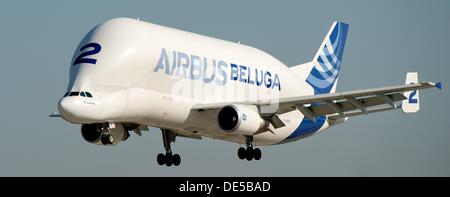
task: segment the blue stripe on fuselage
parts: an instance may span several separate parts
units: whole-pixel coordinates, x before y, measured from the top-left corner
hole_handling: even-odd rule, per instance
[[[324,124],[326,120],[326,116],[319,116],[317,117],[316,118],[316,122],[313,121],[305,117],[301,122],[299,126],[296,128],[294,132],[290,134],[287,138],[280,142],[279,144],[287,143],[290,142],[295,141],[308,136],[318,131]]]

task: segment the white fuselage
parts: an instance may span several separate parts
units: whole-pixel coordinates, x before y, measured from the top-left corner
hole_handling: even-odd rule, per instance
[[[241,135],[221,131],[216,122],[202,117],[201,112],[190,111],[193,105],[222,102],[238,102],[279,98],[314,94],[313,88],[305,82],[306,76],[298,75],[277,59],[262,51],[242,44],[235,43],[126,18],[119,18],[107,21],[97,26],[85,36],[76,50],[70,68],[70,79],[67,92],[90,92],[93,97],[65,97],[61,99],[58,109],[65,120],[78,124],[105,122],[130,122],[168,129],[181,133],[194,133],[203,136],[245,144],[245,138]],[[279,116],[287,125],[276,130],[276,135],[266,132],[254,136],[254,145],[268,145],[280,143],[297,130],[304,117],[301,112],[295,110]],[[73,65],[81,54],[86,59],[95,59],[95,63],[84,62]],[[95,47],[80,49],[88,43],[98,43],[98,50],[94,51]],[[326,129],[329,125],[325,119],[323,124],[311,134]],[[310,72],[312,66],[305,66],[305,75]],[[86,51],[92,51],[86,55]]]

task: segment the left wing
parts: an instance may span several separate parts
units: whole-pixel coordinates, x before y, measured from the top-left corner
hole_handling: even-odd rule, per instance
[[[263,106],[278,102],[279,104],[278,110],[268,118],[269,120],[278,114],[281,114],[295,110],[299,110],[301,112],[308,118],[315,121],[316,117],[326,115],[335,115],[332,117],[346,117],[365,114],[399,108],[396,102],[408,99],[403,93],[423,89],[425,89],[434,87],[441,88],[441,83],[422,82],[420,83],[416,83],[394,86],[369,89],[362,90],[338,92],[334,93],[295,97],[281,98],[277,101],[259,101],[249,102],[227,103],[199,104],[194,106],[191,110],[207,110],[218,109],[224,106],[232,104],[241,104]],[[387,104],[391,107],[372,109],[374,107],[380,106],[385,104]],[[276,122],[280,118],[275,118]]]
[[[49,114],[49,117],[61,117],[61,115],[57,112],[51,112],[53,113]]]
[[[364,114],[370,113],[368,108],[387,104],[394,109],[398,108],[396,102],[407,99],[403,92],[405,92],[436,87],[436,84],[429,82],[423,82],[421,83],[417,83],[395,86],[370,89],[340,92],[328,94],[288,98],[280,98],[280,107],[278,113],[285,113],[294,110],[299,110],[308,118],[313,119],[317,116],[325,115],[338,114],[342,116],[346,116],[346,112],[358,110]]]

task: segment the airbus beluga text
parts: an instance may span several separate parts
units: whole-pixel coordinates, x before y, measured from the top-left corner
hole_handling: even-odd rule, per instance
[[[274,145],[291,142],[313,135],[339,123],[346,121],[349,117],[401,108],[406,114],[419,111],[419,90],[434,87],[441,88],[441,83],[424,82],[418,83],[418,73],[407,73],[405,85],[341,92],[335,92],[343,57],[349,25],[341,22],[334,22],[311,62],[289,67],[274,57],[258,49],[252,47],[127,18],[115,18],[99,24],[84,37],[76,50],[70,65],[70,77],[67,91],[58,103],[58,112],[49,116],[59,116],[70,123],[81,124],[81,133],[83,138],[90,143],[101,145],[114,145],[129,138],[129,130],[139,135],[150,127],[161,128],[165,152],[157,155],[158,165],[177,166],[182,162],[180,156],[172,152],[171,144],[178,137],[201,139],[205,137],[224,140],[247,145],[238,149],[238,157],[243,160],[260,160],[262,151],[254,146]]]

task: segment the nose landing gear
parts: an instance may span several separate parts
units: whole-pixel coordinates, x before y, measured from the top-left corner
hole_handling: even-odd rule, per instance
[[[113,144],[114,143],[114,139],[113,134],[112,136],[109,132],[109,125],[107,124],[102,124],[99,129],[101,134],[101,136],[100,140],[103,145]]]
[[[101,137],[101,143],[104,145],[113,144],[114,142],[114,138],[111,134],[107,133],[108,134],[102,134]]]

